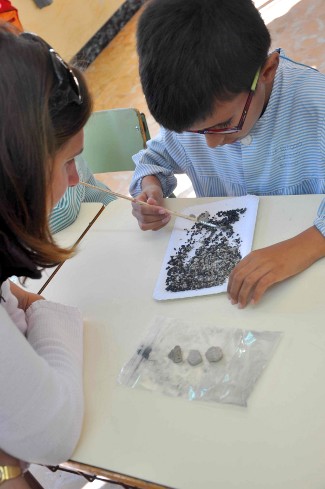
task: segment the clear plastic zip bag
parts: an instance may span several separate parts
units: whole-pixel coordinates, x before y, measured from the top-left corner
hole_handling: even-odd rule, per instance
[[[282,332],[233,329],[228,327],[222,328],[215,325],[196,325],[187,323],[181,320],[163,317],[157,317],[154,321],[146,338],[141,343],[132,357],[122,369],[118,377],[118,383],[134,388],[142,388],[162,393],[170,396],[181,397],[191,400],[199,400],[233,404],[241,406],[247,406],[247,400],[263,370],[269,361],[282,336]],[[222,348],[223,358],[217,362],[210,362],[205,355],[210,347],[218,347]],[[191,350],[196,350],[200,352],[203,361],[193,367],[187,359]],[[168,355],[176,345],[180,346],[182,353],[182,361],[176,364]]]

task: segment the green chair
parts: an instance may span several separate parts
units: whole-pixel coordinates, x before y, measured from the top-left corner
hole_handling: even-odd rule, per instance
[[[134,170],[135,167],[132,158],[133,155],[142,149],[146,148],[146,142],[150,137],[145,115],[141,113],[135,108],[120,108],[93,112],[84,129],[85,138],[83,156],[93,173],[99,173],[129,170]]]

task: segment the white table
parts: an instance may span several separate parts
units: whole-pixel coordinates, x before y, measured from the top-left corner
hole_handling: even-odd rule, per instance
[[[172,223],[158,232],[141,232],[130,210],[130,203],[116,200],[103,213],[82,241],[77,256],[66,262],[43,293],[49,299],[79,306],[85,319],[85,385],[86,411],[82,435],[72,460],[86,466],[97,467],[101,475],[107,470],[116,474],[115,480],[128,480],[118,473],[139,480],[138,487],[157,487],[140,481],[147,481],[178,489],[324,489],[325,485],[325,260],[319,261],[303,273],[271,288],[257,306],[241,310],[231,305],[225,294],[182,300],[155,302],[152,295],[172,228]],[[180,318],[194,322],[212,323],[221,326],[283,331],[284,335],[273,357],[248,400],[248,408],[183,400],[118,385],[116,380],[121,368],[129,360],[156,315]],[[323,196],[261,197],[254,240],[254,248],[263,247],[295,235],[311,225]],[[74,241],[98,209],[95,205],[85,204],[76,223],[58,236],[61,242]],[[167,199],[168,208],[180,210],[187,206],[204,203],[205,199]],[[37,281],[32,289],[39,290]]]

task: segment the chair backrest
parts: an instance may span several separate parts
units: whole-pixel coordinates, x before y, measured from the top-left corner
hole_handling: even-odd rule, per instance
[[[150,137],[146,121],[145,116],[136,109],[132,108],[120,108],[93,112],[84,129],[85,138],[83,156],[93,173],[98,173],[119,171],[126,170],[134,170],[133,155],[142,149],[146,148],[146,142]]]

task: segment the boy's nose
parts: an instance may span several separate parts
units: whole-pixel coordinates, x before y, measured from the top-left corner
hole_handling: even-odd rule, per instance
[[[209,147],[212,148],[216,147],[220,145],[224,144],[226,135],[224,134],[205,134],[206,142]]]

